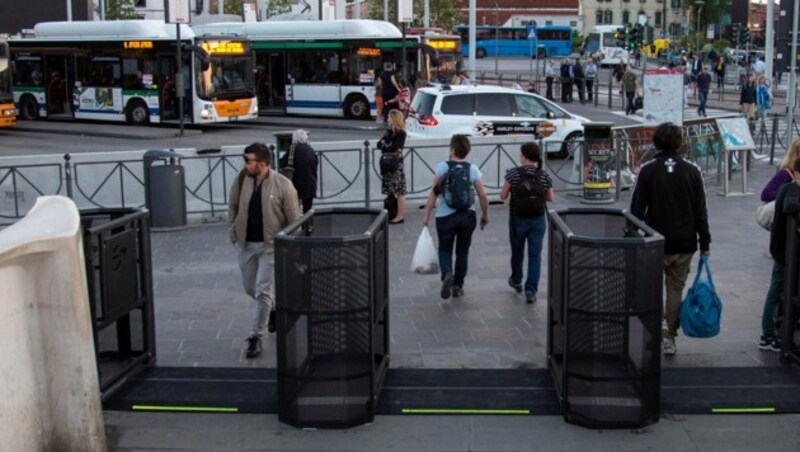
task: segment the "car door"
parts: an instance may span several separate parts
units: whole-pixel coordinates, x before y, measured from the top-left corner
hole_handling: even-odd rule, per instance
[[[528,129],[524,130],[520,129],[525,121],[520,121],[518,117],[514,114],[514,95],[507,93],[481,93],[476,95],[476,114],[473,135],[479,136],[492,135],[502,135],[518,133],[530,133]]]
[[[439,124],[431,135],[448,137],[455,134],[475,135],[474,131],[475,119],[475,95],[463,93],[443,95],[439,110],[434,112],[434,117],[438,118]]]

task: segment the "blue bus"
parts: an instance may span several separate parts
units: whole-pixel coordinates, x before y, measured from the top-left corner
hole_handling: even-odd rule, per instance
[[[482,58],[488,56],[520,56],[540,58],[555,56],[569,56],[572,52],[572,29],[568,26],[549,25],[537,27],[537,39],[529,41],[526,27],[476,26],[476,58]],[[454,33],[462,37],[462,53],[465,58],[469,56],[469,25],[458,25],[453,28]]]

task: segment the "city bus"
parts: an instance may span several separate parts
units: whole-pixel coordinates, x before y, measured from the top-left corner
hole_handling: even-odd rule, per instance
[[[43,118],[82,119],[114,121],[126,121],[131,124],[163,123],[179,120],[179,89],[184,93],[183,108],[185,122],[197,124],[236,121],[256,118],[258,114],[254,88],[253,60],[248,40],[238,38],[195,37],[189,26],[181,25],[180,34],[183,61],[179,69],[177,61],[176,26],[158,21],[141,20],[101,22],[51,22],[36,24],[32,35],[9,39],[14,76],[13,96],[20,118],[27,120]]]
[[[242,36],[250,40],[255,55],[256,67],[256,89],[260,110],[265,113],[301,114],[366,119],[376,114],[375,95],[375,79],[385,67],[403,62],[403,41],[401,32],[392,23],[373,20],[332,20],[328,21],[272,21],[241,23],[233,22],[198,25],[193,27],[196,35]],[[440,52],[432,46],[438,45],[444,50],[454,44],[426,44],[423,36],[409,36],[406,40],[406,67],[402,70],[409,75],[409,85],[413,84],[416,74],[420,71],[429,81],[431,74],[438,70]]]
[[[9,128],[14,126],[16,121],[16,111],[13,104],[11,69],[9,58],[9,51],[8,46],[5,40],[0,37],[0,128]]]
[[[568,26],[547,25],[536,28],[536,39],[528,40],[527,27],[483,26],[476,26],[476,58],[499,56],[520,56],[540,58],[547,58],[557,56],[569,56],[572,52],[572,29]],[[460,36],[462,43],[461,47],[464,58],[469,56],[469,25],[458,25],[453,28],[454,33]]]
[[[436,59],[432,59],[430,53],[413,50],[411,57],[420,57],[424,66],[423,72],[429,80],[449,81],[454,74],[462,71],[462,58],[461,40],[459,36],[448,34],[441,28],[429,28],[429,29],[413,27],[406,30],[407,39],[416,40],[420,48],[431,48],[437,51]],[[438,60],[438,65],[432,64]]]
[[[595,63],[604,66],[615,66],[622,62],[629,63],[629,54],[627,50],[618,46],[618,30],[624,26],[612,25],[595,25],[586,37],[585,49],[588,54],[595,55],[599,52],[603,54],[603,58]]]

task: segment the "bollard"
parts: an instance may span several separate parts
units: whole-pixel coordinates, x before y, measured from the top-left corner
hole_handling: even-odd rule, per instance
[[[771,135],[770,153],[770,157],[769,164],[772,165],[774,161],[775,149],[775,143],[777,139],[778,119],[779,119],[777,114],[773,114],[772,130]]]
[[[365,159],[364,157],[365,189],[365,207],[370,208],[371,203],[370,188],[371,168],[370,161],[370,157],[371,149],[368,140],[364,140],[364,151]]]
[[[72,156],[68,153],[63,156],[65,162],[64,166],[66,186],[67,196],[71,199],[73,198],[72,177],[72,166],[70,162]]]

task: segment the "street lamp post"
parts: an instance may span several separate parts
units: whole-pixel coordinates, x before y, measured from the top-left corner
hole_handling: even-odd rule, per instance
[[[495,0],[495,30],[494,28],[495,36],[495,75],[499,72],[498,66],[499,50],[499,38],[500,30],[498,27],[500,26],[499,21],[498,8],[498,4],[497,0]]]
[[[700,17],[703,6],[705,2],[701,0],[696,0],[694,3],[697,7],[696,34],[696,44],[695,55],[697,56],[700,51],[700,32],[701,34],[700,25]]]

